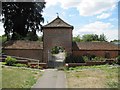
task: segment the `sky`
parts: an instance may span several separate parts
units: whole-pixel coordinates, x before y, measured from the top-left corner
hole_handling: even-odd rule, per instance
[[[69,24],[73,26],[74,26],[73,32],[73,36],[75,36],[80,35],[82,38],[82,35],[87,34],[95,34],[99,35],[102,34],[106,35],[108,41],[115,40],[113,39],[118,39],[118,1],[120,0],[45,0],[46,2],[46,6],[44,10],[43,8],[43,13],[44,20],[45,20],[43,25],[47,24],[47,22],[52,22],[50,21],[54,20],[57,16],[56,12],[57,13],[59,14],[59,17]],[[4,34],[3,24],[1,22],[0,25],[0,35]]]

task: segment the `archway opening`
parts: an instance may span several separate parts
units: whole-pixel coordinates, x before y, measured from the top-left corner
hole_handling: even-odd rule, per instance
[[[61,46],[55,46],[50,50],[50,54],[47,56],[49,56],[49,60],[47,61],[49,61],[49,65],[47,66],[54,68],[59,68],[59,69],[63,67],[65,62],[65,54],[66,56],[65,48],[64,48]]]

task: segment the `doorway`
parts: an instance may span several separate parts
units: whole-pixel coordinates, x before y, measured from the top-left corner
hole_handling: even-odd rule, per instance
[[[51,68],[55,68],[59,69],[63,68],[65,61],[64,63],[65,59],[65,49],[63,47],[59,46],[57,46],[53,47],[49,52],[48,59],[48,67]]]

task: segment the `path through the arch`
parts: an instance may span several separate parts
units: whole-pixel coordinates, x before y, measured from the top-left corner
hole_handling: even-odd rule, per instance
[[[54,60],[53,58],[54,64],[54,69],[45,69],[44,71],[44,75],[43,73],[42,77],[39,78],[37,82],[33,87],[34,88],[66,88],[67,86],[66,79],[66,75],[64,71],[58,70],[60,67],[63,67],[65,57],[65,53],[62,53],[61,51],[61,53],[54,55]]]
[[[43,76],[39,78],[36,84],[32,87],[33,89],[36,88],[67,88],[66,80],[66,76],[64,71],[60,71],[56,69],[45,69]]]

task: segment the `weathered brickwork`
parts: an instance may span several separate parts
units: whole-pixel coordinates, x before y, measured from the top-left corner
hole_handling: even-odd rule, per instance
[[[40,62],[43,62],[43,49],[4,49],[4,53],[8,55],[15,56],[28,58],[40,60]]]
[[[44,42],[43,44],[44,52],[44,61],[47,61],[48,59],[48,54],[51,50],[53,47],[58,46],[62,46],[68,54],[72,53],[72,29],[68,28],[47,28],[49,29],[44,29],[43,34],[44,34],[43,38]]]
[[[73,51],[73,55],[78,56],[82,56],[87,54],[92,55],[94,55],[98,57],[105,57],[106,55],[104,54],[109,53],[109,58],[116,58],[118,55],[118,50],[108,50],[110,51],[104,50],[99,51],[101,50],[81,50],[79,51]]]

